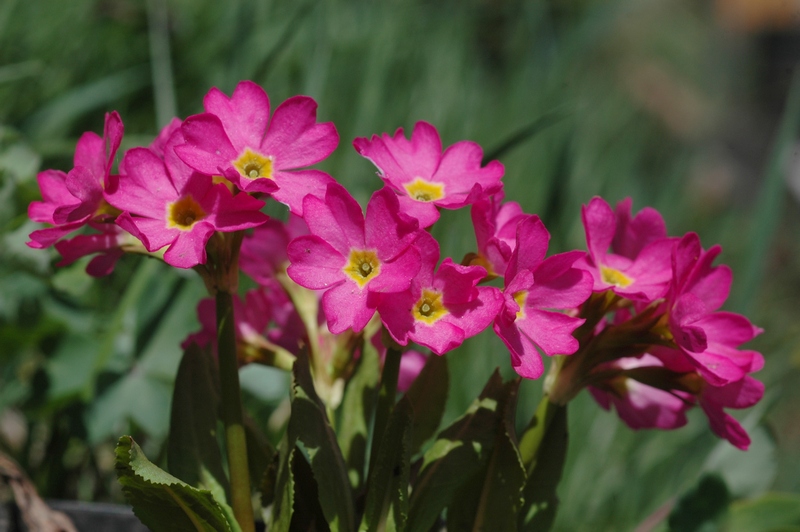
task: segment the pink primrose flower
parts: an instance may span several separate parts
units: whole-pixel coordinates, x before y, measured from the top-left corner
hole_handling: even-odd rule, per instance
[[[261,285],[274,279],[277,272],[281,271],[288,262],[287,248],[290,241],[297,237],[308,234],[308,228],[301,217],[291,214],[287,223],[272,218],[255,229],[252,234],[246,235],[243,241],[240,253],[240,269]]]
[[[205,244],[215,231],[228,232],[255,227],[266,221],[268,217],[259,211],[264,203],[246,194],[233,195],[227,187],[221,184],[214,185],[210,176],[197,173],[180,161],[172,148],[183,141],[180,129],[168,141],[163,161],[148,148],[134,148],[127,152],[121,165],[124,174],[116,191],[105,194],[110,204],[124,211],[117,219],[118,225],[140,239],[150,253],[168,246],[164,256],[166,262],[179,268],[189,268],[206,262]]]
[[[42,171],[37,178],[44,201],[33,201],[29,206],[28,215],[34,221],[55,226],[31,232],[29,246],[38,249],[49,247],[65,235],[93,221],[103,222],[112,221],[118,213],[104,201],[103,191],[114,187],[115,181],[110,173],[112,165],[123,135],[123,125],[117,112],[106,113],[103,138],[92,132],[85,132],[78,141],[74,156],[74,167],[69,173],[53,170]]]
[[[87,266],[86,270],[89,275],[96,277],[108,275],[112,272],[117,261],[124,253],[123,246],[134,247],[140,243],[131,234],[114,224],[96,224],[101,233],[78,235],[69,239],[61,240],[55,243],[55,247],[63,259],[56,265],[61,267],[69,265],[81,257],[97,253]]]
[[[750,376],[746,376],[740,380],[717,387],[710,385],[704,387],[699,395],[699,403],[709,420],[710,427],[715,434],[721,438],[727,439],[731,444],[740,449],[747,450],[751,441],[747,433],[737,420],[723,410],[723,407],[738,409],[747,408],[754,405],[763,397],[764,385]]]
[[[485,269],[479,266],[463,266],[453,263],[450,258],[446,258],[434,275],[434,271],[440,255],[439,245],[433,237],[423,231],[415,244],[421,255],[421,268],[408,290],[400,293],[383,295],[378,305],[378,311],[384,325],[394,339],[401,345],[407,345],[410,340],[427,347],[439,355],[458,347],[466,338],[478,334],[492,322],[502,306],[502,296],[499,290],[493,287],[476,287],[477,283],[486,276]]]
[[[675,240],[666,238],[666,229],[660,214],[651,208],[645,208],[631,220],[630,215],[630,198],[618,204],[616,215],[603,198],[595,197],[581,210],[589,253],[575,265],[591,273],[594,280],[594,291],[600,292],[609,289],[622,297],[648,303],[663,297],[668,288],[671,275],[670,254]]]
[[[558,354],[566,355],[574,353],[579,347],[578,341],[572,336],[572,332],[585,321],[558,311],[575,309],[591,295],[592,279],[589,273],[572,266],[584,254],[579,251],[558,254],[545,259],[550,236],[539,217],[531,215],[519,222],[517,229],[516,244],[505,274],[504,305],[494,321],[494,330],[510,351],[512,365],[519,375],[532,379],[540,377],[544,369],[539,351],[551,356]]]
[[[204,98],[205,113],[188,117],[181,126],[187,143],[177,148],[178,155],[190,166],[200,172],[210,175],[222,175],[243,191],[270,193],[274,199],[287,205],[294,214],[302,215],[303,198],[307,193],[323,197],[328,183],[333,181],[330,176],[318,170],[296,170],[316,163],[330,155],[340,140],[332,122],[316,123],[317,102],[307,96],[294,96],[277,107],[270,121],[270,103],[266,92],[252,81],[241,81],[230,98],[214,87]]]
[[[374,135],[372,139],[356,138],[353,144],[358,153],[369,160],[378,168],[380,176],[386,184],[399,195],[402,210],[419,220],[422,228],[430,226],[439,218],[438,208],[457,209],[474,202],[481,197],[499,192],[502,187],[501,179],[504,173],[504,166],[498,161],[492,161],[482,168],[483,151],[479,145],[470,141],[461,141],[449,147],[442,154],[442,144],[437,130],[425,121],[416,122],[410,141],[406,139],[400,127],[393,137],[385,133],[381,136]]]
[[[693,405],[693,397],[684,391],[666,390],[643,383],[625,374],[625,370],[637,368],[665,368],[662,361],[651,355],[645,354],[638,358],[621,358],[598,367],[595,371],[604,373],[608,372],[614,375],[588,388],[593,397],[606,411],[613,405],[621,419],[630,427],[634,429],[652,428],[667,429],[679,428],[687,423],[685,412]],[[615,375],[614,370],[620,370]]]
[[[526,216],[523,212],[521,206],[515,202],[508,202],[502,203],[503,193],[498,193],[493,196],[482,198],[474,203],[471,210],[471,215],[475,232],[479,255],[470,262],[485,267],[490,278],[504,275],[516,242],[516,227],[518,222]]]
[[[289,245],[288,253],[291,264],[287,270],[289,277],[301,286],[315,290],[325,290],[322,300],[323,308],[331,333],[338,334],[351,327],[356,332],[361,331],[376,311],[380,294],[406,291],[420,268],[420,254],[412,244],[419,234],[418,221],[401,214],[396,194],[385,188],[374,193],[368,204],[365,218],[358,204],[340,184],[330,183],[323,200],[313,195],[306,196],[304,203],[304,217],[311,234],[294,239]]]
[[[737,349],[740,345],[751,340],[763,330],[752,325],[746,317],[728,312],[715,312],[727,298],[732,280],[732,273],[726,265],[711,266],[722,248],[717,245],[704,252],[695,233],[689,233],[676,245],[672,256],[674,273],[667,301],[670,331],[676,344],[705,379],[715,387],[742,380],[746,374],[759,370],[763,365],[763,357],[756,351]]]

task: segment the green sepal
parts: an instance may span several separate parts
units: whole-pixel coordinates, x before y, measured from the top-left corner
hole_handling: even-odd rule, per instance
[[[123,491],[135,514],[141,522],[154,532],[240,532],[240,527],[233,517],[233,513],[226,503],[214,497],[211,491],[194,488],[152,464],[130,436],[122,436],[119,441],[116,450],[115,470]]]
[[[185,350],[178,369],[174,388],[170,422],[171,432],[167,447],[167,460],[169,472],[192,486],[204,487],[203,476],[210,474],[229,497],[230,491],[229,483],[225,474],[217,434],[219,406],[219,379],[214,360],[208,350],[204,350],[193,343]]]
[[[414,410],[413,435],[411,454],[415,454],[421,448],[422,444],[434,435],[439,427],[445,409],[449,385],[449,376],[446,356],[430,355],[425,365],[405,395],[410,400]]]
[[[548,402],[544,405],[547,411],[542,414],[542,424],[546,420],[533,467],[523,490],[524,503],[519,516],[518,531],[549,531],[554,522],[559,502],[556,489],[561,479],[566,458],[568,439],[566,407]]]
[[[381,371],[379,356],[374,346],[368,341],[364,341],[361,356],[354,374],[347,385],[342,403],[338,434],[338,440],[342,453],[345,458],[351,485],[355,491],[360,489],[365,481],[364,476],[366,464],[366,454],[369,430],[376,400]]]
[[[410,461],[413,438],[413,410],[410,399],[406,395],[395,406],[390,416],[380,449],[380,455],[375,463],[375,469],[370,473],[365,512],[360,527],[360,531],[374,531],[379,529],[381,523],[386,523],[386,529],[400,531],[405,529],[408,512],[408,489],[410,470]]]
[[[458,490],[484,466],[491,455],[497,434],[497,429],[505,410],[505,405],[512,391],[516,389],[516,385],[512,383],[504,385],[497,369],[490,378],[479,397],[468,409],[466,413],[439,434],[435,442],[425,453],[409,499],[409,515],[407,523],[407,530],[428,530],[436,521],[444,509],[450,504]]]

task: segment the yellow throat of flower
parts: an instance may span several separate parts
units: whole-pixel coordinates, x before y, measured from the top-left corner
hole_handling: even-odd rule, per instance
[[[601,277],[605,283],[617,286],[621,288],[625,288],[634,282],[634,280],[618,270],[601,265],[600,267]]]
[[[233,165],[241,175],[249,179],[265,178],[272,179],[273,175],[273,162],[272,158],[253,151],[248,148],[233,162]]]
[[[444,197],[444,193],[445,185],[442,183],[436,183],[427,181],[417,176],[415,179],[403,185],[409,196],[416,201],[425,202],[432,202]]]
[[[351,250],[349,256],[347,265],[343,268],[344,273],[352,279],[362,288],[373,278],[377,276],[380,272],[380,266],[381,264],[376,252],[372,250]]]
[[[190,195],[185,195],[176,201],[168,204],[167,209],[167,227],[189,231],[195,223],[205,218],[207,214],[195,199]]]
[[[415,320],[424,322],[430,325],[449,313],[442,302],[442,294],[436,290],[424,289],[420,299],[416,302],[412,311]]]

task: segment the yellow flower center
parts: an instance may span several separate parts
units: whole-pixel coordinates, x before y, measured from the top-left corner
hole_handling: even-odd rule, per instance
[[[421,202],[431,202],[440,199],[444,197],[444,189],[445,187],[443,183],[435,183],[424,180],[417,176],[415,179],[403,185],[408,194],[411,198]]]
[[[529,291],[524,290],[514,293],[513,297],[515,301],[518,305],[519,309],[516,314],[517,319],[523,318],[525,315],[525,302],[527,298],[528,292]]]
[[[208,215],[191,195],[186,195],[178,200],[167,205],[167,226],[170,228],[176,228],[182,230],[187,230],[191,229],[193,225]]]
[[[424,289],[420,298],[415,304],[412,312],[415,320],[424,322],[430,325],[449,313],[442,302],[442,294],[434,290]]]
[[[375,251],[369,250],[351,250],[347,264],[342,270],[362,288],[373,278],[377,276],[380,272],[380,261]]]
[[[243,154],[233,162],[234,166],[241,175],[247,178],[252,179],[263,178],[272,179],[273,169],[273,161],[271,157],[265,156],[246,148]]]
[[[121,212],[120,210],[114,207],[108,203],[105,199],[101,199],[99,204],[94,214],[94,218],[104,220],[111,219],[115,219]]]
[[[601,277],[605,283],[614,285],[623,288],[627,287],[634,282],[634,280],[618,270],[601,265],[600,267]]]

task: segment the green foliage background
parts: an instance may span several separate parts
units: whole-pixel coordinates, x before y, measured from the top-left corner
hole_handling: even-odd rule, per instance
[[[694,412],[687,427],[674,432],[633,432],[583,394],[570,406],[570,449],[557,528],[561,530],[630,530],[677,495],[690,491],[704,472],[720,472],[734,497],[751,497],[772,489],[800,492],[800,386],[798,205],[785,186],[799,116],[783,112],[793,62],[764,53],[766,37],[726,29],[710,1],[674,0],[440,0],[344,1],[174,0],[6,0],[0,4],[0,430],[0,446],[23,464],[46,496],[120,501],[120,491],[113,479],[113,445],[119,435],[133,432],[153,462],[164,461],[171,387],[180,356],[179,341],[197,326],[194,309],[204,290],[194,275],[135,257],[124,257],[112,277],[94,280],[82,272],[86,262],[55,269],[56,252],[30,250],[23,244],[35,226],[26,220],[27,203],[38,198],[35,173],[46,168],[69,169],[76,140],[86,130],[101,132],[104,112],[118,109],[125,124],[124,147],[147,144],[169,118],[202,111],[202,97],[212,85],[229,93],[240,79],[251,79],[265,87],[274,106],[294,94],[309,94],[319,102],[319,119],[334,121],[342,139],[338,150],[320,165],[364,202],[380,183],[371,164],[349,146],[354,137],[411,128],[418,119],[435,124],[446,146],[464,138],[478,141],[488,154],[501,149],[507,197],[542,217],[552,234],[551,252],[585,247],[579,207],[598,193],[612,203],[631,195],[635,210],[649,204],[662,212],[672,235],[696,230],[706,248],[720,242],[736,277],[727,309],[742,312],[767,331],[751,345],[765,354],[767,395],[757,407],[737,414],[753,436],[752,450],[744,454],[712,436],[702,415]],[[497,338],[485,333],[449,355],[451,388],[445,424],[462,413],[497,365],[510,378],[508,355]],[[252,412],[266,427],[280,426],[286,376],[266,368],[247,368],[242,377]],[[447,213],[435,229],[444,253],[458,260],[475,246],[467,212]],[[526,381],[521,389],[520,424],[532,415],[542,383]]]

